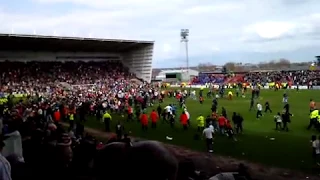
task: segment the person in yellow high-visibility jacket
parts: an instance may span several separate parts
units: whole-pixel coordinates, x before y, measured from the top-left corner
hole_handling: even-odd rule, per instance
[[[69,125],[72,130],[74,127],[74,122],[75,118],[74,120],[74,114],[73,113],[69,113],[68,117],[69,115]]]
[[[201,132],[202,132],[204,128],[205,124],[205,119],[201,114],[197,117],[198,131]]]
[[[233,94],[231,90],[230,92],[229,90],[228,95],[229,100],[232,100]]]
[[[106,132],[110,132],[110,121],[112,120],[112,116],[107,112],[106,111],[103,115],[103,119],[105,126],[105,130]]]
[[[319,111],[320,110],[317,109],[313,110],[310,114],[310,122],[308,128],[307,126],[308,131],[312,126],[315,127],[316,127],[317,121],[317,119],[319,115]]]
[[[320,130],[320,114],[318,114],[317,119],[317,128],[319,132]]]

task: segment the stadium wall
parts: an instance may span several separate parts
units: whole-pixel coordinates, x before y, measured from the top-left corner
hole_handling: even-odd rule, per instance
[[[131,72],[136,74],[138,78],[140,78],[148,82],[151,82],[152,66],[153,51],[154,45],[152,44],[148,45],[145,46],[145,47],[135,50],[129,52],[124,54],[122,60],[123,64],[128,67]]]

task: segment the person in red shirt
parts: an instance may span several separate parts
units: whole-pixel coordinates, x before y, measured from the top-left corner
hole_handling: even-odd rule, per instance
[[[177,93],[176,98],[178,101],[181,97],[181,94],[179,93]]]
[[[127,118],[127,122],[132,121],[133,121],[133,108],[130,106],[128,106],[127,111],[128,115]]]
[[[232,140],[236,141],[238,140],[234,137],[234,133],[231,122],[230,120],[226,120],[226,125],[225,126],[227,134],[228,137],[234,139]]]
[[[230,120],[226,120],[225,127],[227,130],[230,129],[232,129],[231,121]]]
[[[215,112],[213,112],[211,116],[211,117],[213,121],[212,120],[212,124],[216,130],[217,129],[219,128],[218,123],[218,117],[219,117],[217,113]]]
[[[199,98],[200,105],[201,104],[203,104],[204,99],[201,95]]]
[[[157,122],[159,118],[159,117],[156,111],[154,110],[153,110],[150,115],[151,122],[152,124],[151,123],[151,128],[154,128],[155,130]]]
[[[147,130],[148,128],[148,115],[144,112],[140,117],[140,121],[142,126],[142,130]]]
[[[227,119],[222,115],[220,115],[218,119],[219,127],[221,135],[222,133],[223,135],[225,131],[225,127]]]
[[[55,123],[59,123],[61,119],[61,115],[59,110],[58,109],[54,112],[53,117],[54,115],[54,121]]]
[[[188,117],[186,113],[184,111],[180,116],[180,121],[183,126],[183,129],[186,130],[187,130],[188,126]]]

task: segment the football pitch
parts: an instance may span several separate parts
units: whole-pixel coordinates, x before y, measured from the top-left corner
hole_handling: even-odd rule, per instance
[[[256,120],[256,110],[249,112],[251,92],[247,93],[245,98],[241,97],[236,97],[232,100],[222,99],[218,99],[218,111],[221,112],[221,107],[225,107],[229,118],[231,118],[233,112],[239,112],[244,118],[244,129],[243,134],[236,135],[237,141],[235,142],[225,136],[218,134],[214,141],[214,153],[220,155],[229,156],[240,159],[244,159],[255,162],[271,166],[302,170],[303,171],[312,171],[316,166],[312,158],[312,150],[310,140],[312,135],[320,135],[315,129],[305,130],[309,122],[309,102],[311,98],[316,102],[320,102],[320,92],[316,90],[281,90],[277,91],[271,90],[261,90],[260,97],[255,102],[259,102],[264,106],[265,102],[269,101],[273,113],[264,113],[262,118]],[[114,129],[118,119],[124,124],[126,131],[131,131],[132,136],[161,141],[181,146],[200,151],[205,151],[206,149],[204,140],[194,140],[194,136],[197,132],[197,125],[196,118],[200,113],[205,117],[211,114],[212,99],[205,99],[203,104],[191,99],[187,99],[186,104],[190,114],[191,128],[186,131],[183,130],[179,120],[182,109],[178,109],[176,120],[175,129],[170,128],[169,124],[159,121],[156,129],[149,128],[147,132],[142,131],[140,125],[137,121],[131,122],[126,122],[126,117],[114,114],[111,127]],[[289,126],[289,132],[275,130],[274,114],[283,110],[282,96],[285,91],[289,95],[290,112],[295,115],[291,119]],[[88,119],[86,126],[103,130],[104,125],[93,118]],[[178,104],[177,99],[166,97],[161,104],[162,108],[169,104],[173,103]],[[158,104],[153,107],[148,108],[148,112],[157,108]],[[170,141],[166,139],[166,136],[173,137]],[[206,89],[203,94],[206,95]]]

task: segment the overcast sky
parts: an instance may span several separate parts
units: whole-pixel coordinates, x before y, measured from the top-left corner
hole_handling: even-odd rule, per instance
[[[221,65],[230,61],[236,62],[251,63],[283,58],[289,59],[293,61],[313,61],[315,55],[320,55],[320,0],[1,0],[0,7],[0,33],[10,33],[13,29],[15,33],[72,36],[88,37],[90,33],[92,37],[148,40],[155,40],[154,59],[154,67],[177,67],[186,66],[185,59],[185,48],[180,42],[180,29],[185,28],[190,29],[189,54],[191,65],[208,62]]]

